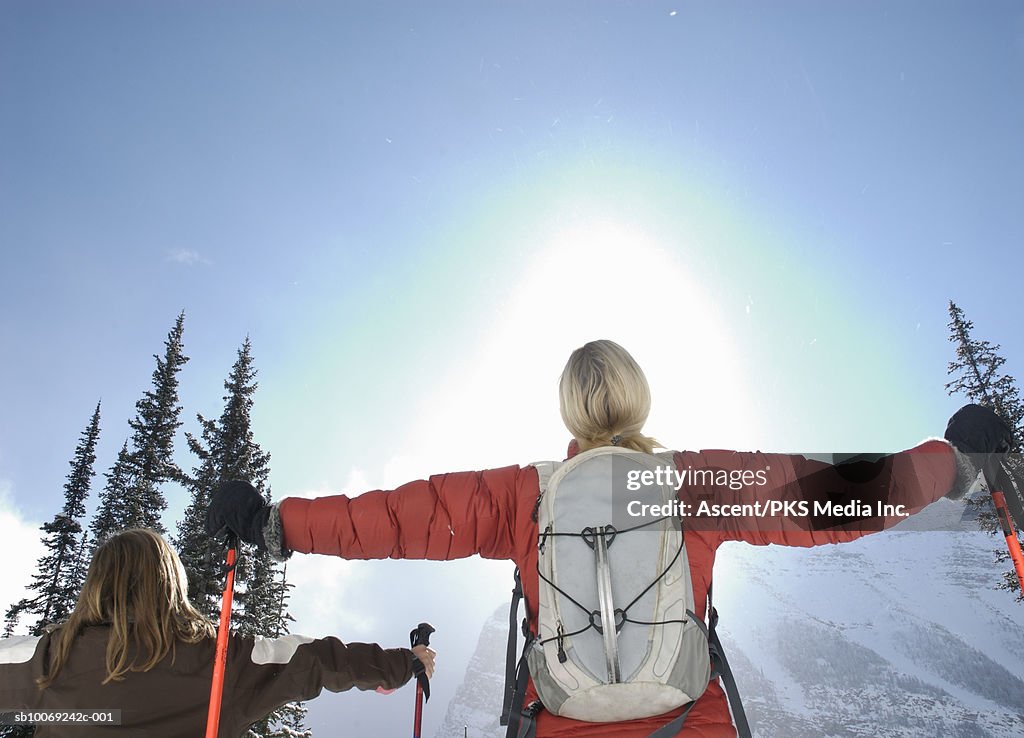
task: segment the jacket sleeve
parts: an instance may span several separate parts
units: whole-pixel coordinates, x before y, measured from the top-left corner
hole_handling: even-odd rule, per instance
[[[686,526],[719,533],[721,540],[740,540],[759,545],[774,544],[794,546],[808,546],[849,541],[892,526],[952,491],[958,473],[952,447],[944,441],[930,440],[912,449],[867,461],[835,465],[795,455],[750,453],[728,451],[676,452],[675,458],[677,470],[700,469],[729,473],[742,482],[736,485],[713,483],[688,484],[680,492]]]
[[[517,518],[533,509],[537,491],[537,474],[533,467],[511,466],[492,470],[443,474],[406,484],[392,491],[370,491],[353,498],[343,495],[315,499],[287,498],[280,503],[279,510],[284,550],[334,555],[349,559],[378,559],[383,558],[449,560],[478,554],[486,558],[503,559],[512,558],[516,544],[514,536]]]
[[[47,637],[25,636],[0,639],[0,710],[28,709],[38,706],[42,694],[35,680],[43,674]]]
[[[284,704],[311,699],[319,695],[323,688],[337,693],[354,688],[363,690],[399,688],[412,678],[414,653],[406,648],[384,649],[377,644],[345,643],[333,637],[318,639],[297,635],[290,635],[275,639],[269,639],[238,636],[232,638],[233,653],[229,654],[227,664],[234,676],[229,681],[232,700],[225,696],[223,706],[238,710],[244,724],[255,722]]]

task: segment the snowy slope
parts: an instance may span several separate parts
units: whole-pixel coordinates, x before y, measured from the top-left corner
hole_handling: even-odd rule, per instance
[[[744,571],[745,593],[718,598],[723,613],[722,634],[759,735],[801,736],[1024,736],[1024,610],[1004,593],[978,587],[979,572],[992,570],[992,539],[982,534],[892,533],[848,545],[807,550],[737,547],[726,553],[732,566]]]
[[[1024,737],[1024,608],[1006,592],[994,590],[1001,568],[992,559],[1001,540],[976,532],[902,531],[898,529],[842,545],[802,549],[731,544],[721,548],[715,570],[715,603],[721,614],[720,630],[756,735],[792,738],[945,736],[971,738]],[[497,724],[501,696],[507,609],[499,609],[483,629],[476,654],[435,738],[459,738],[465,725],[470,738],[504,736]],[[963,509],[944,502],[928,512],[938,516]]]

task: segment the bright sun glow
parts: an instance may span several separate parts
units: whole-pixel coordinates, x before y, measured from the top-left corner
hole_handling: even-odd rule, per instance
[[[473,350],[461,347],[446,383],[433,389],[417,412],[410,443],[401,448],[417,455],[408,462],[422,475],[425,469],[467,468],[534,460],[538,454],[560,458],[568,438],[557,411],[557,379],[571,350],[590,340],[606,337],[623,345],[644,368],[652,389],[653,407],[647,430],[670,447],[700,447],[737,441],[736,417],[744,420],[741,435],[756,433],[746,390],[740,353],[706,288],[692,279],[671,252],[686,253],[685,245],[661,243],[639,226],[608,220],[596,220],[554,231],[540,249],[521,283],[495,313],[485,339]],[[413,471],[399,463],[391,472]]]
[[[742,353],[722,320],[706,285],[699,284],[671,252],[687,254],[688,244],[665,243],[638,226],[608,219],[596,219],[569,227],[552,228],[542,240],[520,283],[508,295],[477,307],[480,315],[489,316],[479,341],[437,335],[436,361],[447,363],[445,379],[408,398],[404,437],[392,438],[394,454],[383,467],[351,468],[345,490],[319,490],[309,495],[389,488],[436,473],[489,468],[563,457],[569,437],[558,412],[557,381],[570,351],[590,340],[609,337],[628,349],[644,369],[652,389],[653,407],[646,431],[673,448],[744,447],[746,433],[755,438],[757,432],[743,372]],[[437,618],[486,618],[497,603],[508,600],[509,564],[473,558],[457,566],[417,569],[362,562],[347,572],[345,590],[353,600],[368,596],[370,582],[382,576],[408,576],[412,588],[420,571],[436,586],[442,575],[451,578],[453,588],[472,580],[472,594],[463,601],[461,614],[439,613]],[[333,596],[323,597],[339,609],[333,621],[297,599],[295,607],[313,632],[342,624],[359,634],[366,624]],[[290,569],[305,582],[338,577],[337,562],[319,557],[298,557]]]

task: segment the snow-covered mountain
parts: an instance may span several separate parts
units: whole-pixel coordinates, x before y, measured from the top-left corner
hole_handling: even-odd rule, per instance
[[[720,550],[715,570],[715,603],[721,615],[719,631],[737,678],[755,735],[766,738],[891,737],[1021,738],[1024,732],[1024,609],[1007,592],[993,589],[1005,564],[994,564],[994,554],[1002,540],[977,532],[934,531],[943,516],[958,515],[964,508],[942,501],[914,520],[913,531],[909,525],[848,544],[805,549],[729,544]],[[501,704],[508,608],[500,608],[483,628],[477,650],[436,738],[499,738],[505,734],[497,719]]]
[[[474,738],[503,738],[506,730],[499,725],[505,679],[504,674],[506,649],[508,634],[508,604],[498,608],[483,626],[476,649],[470,660],[462,683],[449,703],[444,721],[434,734],[435,738],[461,738],[465,735]],[[520,635],[518,649],[522,649],[522,639]],[[520,607],[520,618],[524,612]]]

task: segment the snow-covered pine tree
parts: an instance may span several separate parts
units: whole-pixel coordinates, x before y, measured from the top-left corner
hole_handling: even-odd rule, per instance
[[[272,714],[271,723],[267,730],[260,738],[312,738],[312,731],[304,725],[307,711],[304,703],[297,702],[288,704],[280,708]]]
[[[209,554],[210,542],[205,532],[205,520],[211,494],[223,482],[238,479],[248,480],[269,502],[269,455],[260,448],[253,437],[250,414],[257,385],[250,341],[247,337],[238,352],[236,361],[225,383],[224,410],[215,422],[198,415],[200,438],[186,433],[190,449],[198,459],[192,473],[183,477],[191,493],[190,503],[178,525],[178,534],[174,541],[189,577],[191,598],[198,609],[212,615],[219,612],[222,581],[219,557],[212,563]],[[279,567],[267,554],[243,543],[240,547],[236,570],[232,627],[241,634],[273,637],[288,633],[287,622],[290,618],[285,608],[287,586],[282,577],[278,582]],[[252,727],[248,735],[264,738],[281,735],[308,736],[301,724],[305,708],[286,706]],[[274,726],[286,723],[291,733],[277,733]]]
[[[999,353],[1001,346],[987,341],[973,339],[974,323],[966,319],[963,310],[950,300],[948,309],[950,316],[950,341],[956,345],[956,361],[949,362],[948,373],[955,378],[945,385],[949,395],[960,393],[972,401],[993,408],[1010,426],[1013,432],[1011,455],[1005,463],[1016,487],[1002,490],[1006,496],[1017,495],[1024,504],[1024,490],[1019,486],[1024,477],[1024,467],[1019,460],[1024,447],[1024,404],[1019,395],[1015,380],[1011,375],[1000,372],[1006,361]],[[978,521],[989,531],[995,533],[999,526],[988,499],[982,499],[977,504],[982,507]],[[1019,599],[1024,599],[1015,572],[1008,566],[1001,588],[1017,592]],[[1010,557],[1004,547],[998,553],[999,560],[1008,562]],[[1024,541],[1024,531],[1017,530],[1018,539]]]
[[[0,738],[32,738],[35,734],[35,725],[29,726],[0,726]]]
[[[79,441],[70,464],[71,468],[64,485],[65,506],[51,520],[40,527],[44,533],[43,542],[47,552],[38,560],[37,571],[27,589],[35,593],[34,597],[25,598],[8,609],[6,616],[5,634],[12,631],[21,614],[31,614],[39,617],[29,628],[32,635],[39,635],[47,625],[65,620],[74,607],[81,585],[81,542],[83,534],[81,519],[85,513],[85,501],[89,495],[96,457],[95,452],[100,430],[100,404],[98,403]]]
[[[178,397],[178,372],[189,359],[184,355],[182,341],[184,317],[184,311],[178,317],[165,342],[165,356],[154,355],[157,365],[153,375],[153,389],[147,391],[136,404],[137,416],[129,422],[132,432],[130,451],[126,443],[107,478],[109,483],[101,496],[100,506],[92,523],[93,543],[97,545],[113,532],[134,527],[152,528],[162,533],[166,532],[160,519],[167,504],[160,487],[163,482],[170,480],[180,481],[183,475],[172,459],[174,435],[181,424],[179,417],[181,409]]]

